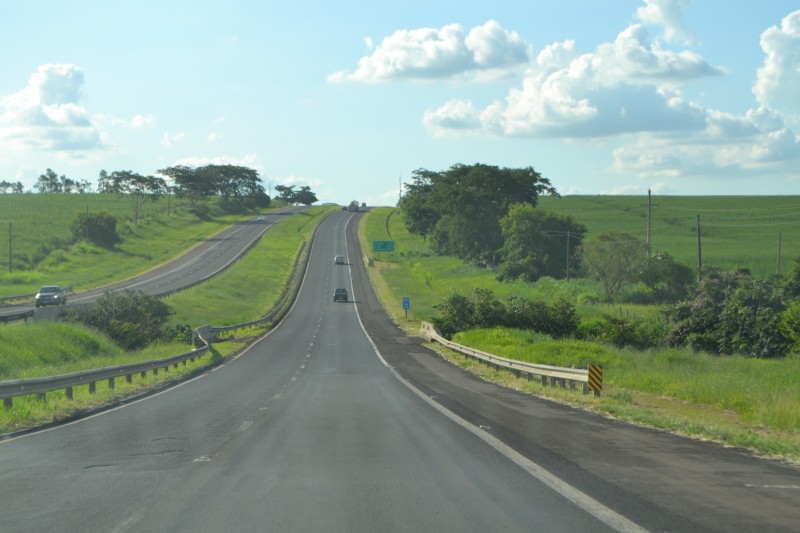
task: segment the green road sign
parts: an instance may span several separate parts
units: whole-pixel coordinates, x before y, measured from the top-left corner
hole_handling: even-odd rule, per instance
[[[395,243],[392,239],[388,241],[373,241],[373,252],[395,252]]]

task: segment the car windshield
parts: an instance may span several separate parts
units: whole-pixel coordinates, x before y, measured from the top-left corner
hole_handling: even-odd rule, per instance
[[[60,288],[57,286],[44,286],[46,287],[42,287],[39,291],[41,293],[56,293],[60,291]]]

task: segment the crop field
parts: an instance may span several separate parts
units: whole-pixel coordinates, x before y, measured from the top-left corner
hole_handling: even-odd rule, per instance
[[[703,265],[730,270],[741,267],[749,269],[760,278],[777,272],[779,243],[781,272],[788,270],[794,258],[800,256],[800,196],[652,196],[651,201],[651,252],[656,253],[667,253],[680,262],[696,268],[698,261],[698,245],[697,222],[699,215],[700,225],[700,253]],[[604,231],[625,231],[647,242],[647,228],[648,198],[644,196],[565,196],[563,197],[540,197],[539,208],[568,215],[587,227],[586,240]]]

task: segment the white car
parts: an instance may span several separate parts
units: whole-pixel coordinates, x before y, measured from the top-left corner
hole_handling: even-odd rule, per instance
[[[345,264],[345,260],[344,256],[338,255],[336,257],[335,255],[334,262],[336,264]]]

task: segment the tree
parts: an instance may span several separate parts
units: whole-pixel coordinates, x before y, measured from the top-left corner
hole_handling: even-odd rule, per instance
[[[535,205],[540,194],[558,194],[551,184],[531,167],[517,169],[503,168],[481,164],[470,165],[457,164],[442,172],[435,172],[422,169],[415,171],[413,184],[406,186],[406,195],[399,202],[403,218],[410,232],[431,238],[431,244],[435,251],[442,255],[452,255],[480,265],[493,266],[500,260],[499,252],[503,242],[499,219],[507,214],[513,204],[520,203]]]
[[[295,195],[294,186],[276,185],[275,190],[277,194],[276,198],[288,204],[293,205],[295,202]]]
[[[311,190],[309,186],[301,186],[299,190],[295,190],[294,186],[276,185],[275,188],[277,194],[278,194],[277,198],[288,204],[295,205],[300,204],[308,206],[318,201],[317,196]]]
[[[41,193],[58,193],[62,192],[62,183],[58,176],[52,169],[48,168],[44,174],[40,175],[34,187]]]
[[[587,267],[591,277],[601,282],[608,297],[613,298],[625,283],[633,280],[641,269],[645,248],[640,240],[633,235],[623,232],[607,232],[599,234],[594,240],[584,244],[584,262]]]
[[[248,167],[229,165],[207,165],[199,168],[194,171],[202,176],[201,181],[212,184],[216,193],[226,200],[234,199],[242,201],[265,191],[257,171]]]
[[[585,226],[575,223],[570,216],[546,212],[535,208],[528,204],[517,204],[512,207],[507,215],[501,219],[501,229],[504,241],[501,251],[503,259],[499,280],[521,278],[528,282],[533,282],[543,276],[558,278],[568,277],[568,268],[574,270],[578,269],[580,258],[580,242],[586,231]]]
[[[80,212],[72,223],[70,227],[71,232],[75,241],[85,240],[105,248],[112,248],[122,240],[119,236],[116,229],[117,221],[116,217],[107,211],[101,212]]]
[[[426,239],[434,230],[441,216],[433,201],[433,185],[434,173],[423,169],[420,169],[414,172],[412,184],[405,184],[406,194],[400,198],[398,205],[404,222],[409,232],[421,236]]]
[[[164,194],[166,187],[164,179],[151,176],[145,176],[129,171],[115,171],[110,176],[114,189],[118,191],[128,199],[133,210],[134,218],[134,225],[138,224],[144,202],[149,199],[154,201]]]
[[[213,180],[213,174],[206,172],[196,172],[195,169],[182,165],[170,167],[156,171],[159,174],[165,176],[172,180],[172,188],[179,197],[189,199],[190,205],[193,209],[197,207],[199,203],[215,193],[216,191],[216,185]]]
[[[111,177],[105,170],[101,170],[98,177],[97,186],[97,192],[103,194],[119,194],[122,192],[114,182],[114,181]]]
[[[301,186],[300,189],[295,196],[295,202],[307,206],[309,206],[318,201],[317,196],[311,190],[309,186]]]
[[[639,276],[640,280],[652,291],[654,301],[662,303],[674,303],[686,298],[690,287],[694,281],[695,275],[693,269],[686,265],[676,262],[668,253],[658,253],[648,260]]]

